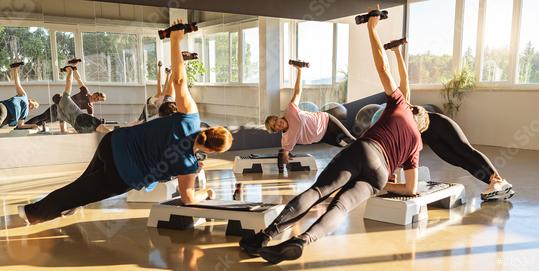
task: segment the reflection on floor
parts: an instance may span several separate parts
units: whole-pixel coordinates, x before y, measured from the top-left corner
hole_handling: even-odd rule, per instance
[[[479,193],[485,186],[460,169],[449,166],[434,156],[430,150],[423,151],[421,161],[430,168],[434,179],[463,183],[467,189],[468,204],[452,210],[429,210],[429,220],[409,228],[362,219],[363,206],[353,211],[335,233],[307,247],[301,259],[274,266],[268,265],[259,258],[250,258],[237,248],[239,238],[224,236],[225,223],[218,221],[207,223],[191,231],[159,230],[145,227],[150,204],[126,204],[124,195],[87,206],[76,215],[29,227],[24,226],[22,221],[16,216],[16,206],[40,198],[48,192],[75,178],[84,169],[84,165],[68,165],[61,167],[0,171],[1,185],[0,192],[2,202],[0,217],[0,270],[29,270],[39,268],[55,270],[59,268],[93,270],[112,269],[116,270],[153,269],[196,270],[335,270],[464,270],[537,270],[539,249],[538,212],[539,195],[536,190],[537,184],[539,152],[521,150],[508,156],[504,148],[480,147],[499,167],[499,171],[514,184],[517,194],[510,202],[497,202],[481,203]],[[206,162],[209,184],[216,188],[219,198],[231,200],[236,181],[244,183],[244,199],[249,201],[286,202],[309,186],[315,178],[317,173],[254,175],[234,175],[231,171],[231,161],[235,154],[248,152],[236,152],[213,158]],[[320,168],[324,167],[337,150],[323,145],[300,147],[300,151],[308,151],[317,157]],[[313,209],[299,225],[283,235],[282,239],[303,232],[324,210],[324,205]]]

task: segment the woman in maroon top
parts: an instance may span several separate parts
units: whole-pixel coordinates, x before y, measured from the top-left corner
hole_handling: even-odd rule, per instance
[[[304,245],[311,243],[335,230],[346,215],[350,211],[366,200],[380,189],[404,195],[414,195],[417,191],[417,170],[419,159],[419,153],[422,148],[421,136],[410,107],[406,102],[405,96],[398,87],[391,75],[386,55],[375,28],[379,21],[379,17],[371,17],[368,22],[369,34],[375,64],[387,97],[387,105],[386,109],[378,121],[360,138],[336,155],[320,175],[311,187],[290,201],[279,216],[267,228],[255,235],[241,240],[239,246],[251,255],[259,255],[271,263],[277,263],[286,260],[294,260],[301,256]],[[266,246],[269,240],[295,224],[300,219],[314,206],[325,200],[339,189],[326,211],[305,233],[275,246]],[[406,184],[386,183],[390,173],[400,166],[405,169]]]

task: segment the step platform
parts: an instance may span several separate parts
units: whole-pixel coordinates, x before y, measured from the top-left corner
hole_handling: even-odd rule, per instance
[[[152,206],[148,220],[147,227],[153,227],[183,230],[190,229],[200,224],[205,222],[205,219],[217,219],[228,220],[226,235],[243,236],[248,236],[266,228],[277,216],[283,209],[285,205],[246,202],[240,201],[210,200],[206,200],[193,205],[183,205],[178,197]]]
[[[139,202],[143,203],[146,202],[157,203],[170,200],[175,197],[179,195],[177,190],[178,182],[176,178],[172,178],[170,181],[164,182],[156,182],[140,190],[131,189],[127,194],[127,202]],[[200,189],[206,189],[206,178],[205,171],[202,169],[197,175],[195,183],[195,188]]]
[[[278,170],[277,161],[277,154],[252,154],[247,156],[236,156],[233,165],[233,172],[238,174],[251,173],[268,173],[273,170]],[[287,168],[288,171],[317,171],[316,159],[311,154],[293,154],[290,156],[293,160],[288,163]]]
[[[403,196],[391,193],[382,194],[372,197],[367,201],[364,218],[384,222],[401,225],[408,225],[428,218],[428,205],[441,207],[446,209],[450,209],[456,207],[465,203],[465,187],[461,184],[455,183],[429,182],[420,182],[417,196]]]

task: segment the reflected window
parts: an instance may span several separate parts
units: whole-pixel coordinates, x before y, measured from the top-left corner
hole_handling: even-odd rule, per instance
[[[143,40],[143,51],[144,69],[145,81],[155,81],[157,78],[157,52],[156,39],[153,37],[143,37],[142,42]]]
[[[239,57],[238,47],[239,43],[238,38],[238,32],[232,32],[234,33],[230,33],[230,66],[231,64],[230,70],[231,74],[230,75],[230,82],[239,82],[239,66],[238,55]]]
[[[228,33],[217,33],[206,36],[205,45],[207,54],[206,61],[208,73],[208,78],[210,83],[223,83],[228,82],[229,66],[229,37]]]
[[[539,33],[536,27],[529,27],[531,26],[539,26],[539,7],[539,1],[533,0],[524,0],[523,3],[520,36],[520,42],[518,56],[519,65],[518,66],[518,82],[524,84],[539,83]]]
[[[462,43],[462,67],[471,71],[475,71],[476,59],[477,33],[478,22],[479,0],[466,0],[464,9]]]
[[[72,32],[56,32],[55,35],[56,39],[56,43],[57,59],[58,67],[61,68],[68,64],[66,62],[76,57],[75,46],[75,34]],[[65,80],[66,74],[64,73],[59,73],[59,80]]]
[[[349,24],[337,24],[337,37],[336,44],[337,48],[336,55],[336,79],[335,79],[337,83],[344,82],[348,80],[348,61],[349,39]]]
[[[290,85],[290,76],[291,70],[289,65],[288,64],[289,59],[291,58],[291,54],[290,49],[292,45],[291,46],[290,37],[290,23],[288,22],[284,22],[286,23],[283,23],[283,57],[283,83],[286,87]]]
[[[243,38],[242,62],[243,72],[243,83],[259,83],[259,32],[258,27],[255,27],[242,30]]]
[[[52,62],[49,30],[37,27],[22,27],[0,26],[0,60],[0,81],[10,81],[8,70],[9,64],[16,60],[23,60],[27,63],[21,69],[20,75],[22,81],[44,81],[52,79]]]
[[[409,69],[410,83],[415,84],[438,84],[452,76],[453,44],[455,17],[455,0],[430,0],[410,4],[409,9],[409,43],[408,47],[409,53],[409,58],[408,62]]]
[[[114,33],[104,32],[82,32],[83,50],[85,61],[85,73],[87,81],[100,82],[129,83],[133,83],[138,82],[137,61],[137,38],[135,34]]]

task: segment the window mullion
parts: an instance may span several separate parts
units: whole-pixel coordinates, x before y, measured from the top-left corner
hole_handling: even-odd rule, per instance
[[[476,48],[476,60],[475,71],[474,71],[477,83],[481,83],[481,79],[482,71],[481,73],[483,62],[483,55],[484,33],[484,25],[486,13],[486,4],[487,6],[486,0],[480,0],[479,4],[478,17],[477,41]]]
[[[462,51],[463,35],[464,13],[465,0],[456,0],[455,5],[455,21],[454,28],[453,51],[453,72],[459,71],[462,67],[461,62],[462,64]]]
[[[509,76],[508,80],[509,84],[513,85],[518,83],[518,71],[519,57],[518,59],[519,52],[520,32],[521,26],[522,4],[522,0],[514,0],[513,4],[512,23],[512,27],[510,47],[509,72]]]
[[[59,66],[57,52],[57,45],[56,32],[58,31],[51,30],[49,29],[50,36],[50,40],[51,56],[52,60],[51,64],[53,79],[54,83],[59,81],[59,76],[58,72],[59,70]]]
[[[85,63],[86,63],[84,59],[83,46],[82,32],[78,26],[76,30],[74,30],[75,46],[76,57],[82,59],[84,64]],[[78,68],[81,72],[81,76],[84,81],[87,81],[85,70],[85,65],[83,64],[78,67]]]

